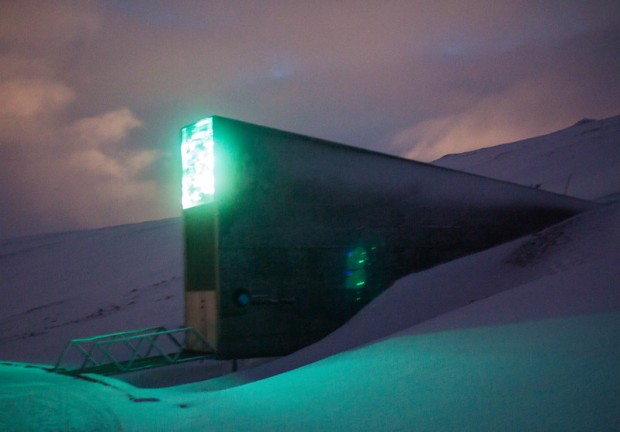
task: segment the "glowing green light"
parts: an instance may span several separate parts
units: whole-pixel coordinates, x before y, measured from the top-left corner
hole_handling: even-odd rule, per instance
[[[213,201],[215,191],[214,168],[214,147],[212,118],[206,118],[186,127],[181,130],[181,154],[183,175],[182,176],[182,205],[184,209],[208,203]]]
[[[351,251],[347,255],[347,260],[346,265],[348,270],[355,270],[363,268],[367,259],[367,253],[365,249],[361,247],[357,247]]]
[[[346,268],[346,276],[345,287],[349,289],[359,289],[365,285],[367,277],[366,264],[368,258],[367,256],[367,252],[363,247],[358,247],[347,253]]]

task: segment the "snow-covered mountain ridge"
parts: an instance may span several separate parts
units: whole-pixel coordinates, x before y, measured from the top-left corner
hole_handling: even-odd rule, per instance
[[[600,120],[585,119],[568,128],[546,135],[460,154],[448,155],[432,163],[441,166],[477,174],[580,198],[602,201],[617,199],[617,194],[620,190],[620,115],[606,119]]]

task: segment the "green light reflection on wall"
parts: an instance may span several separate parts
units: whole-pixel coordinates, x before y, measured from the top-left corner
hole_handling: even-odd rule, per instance
[[[181,132],[182,186],[182,205],[185,209],[208,203],[213,201],[215,190],[214,167],[214,153],[213,122],[210,116],[180,130]]]
[[[358,247],[347,253],[346,266],[346,278],[345,287],[348,289],[362,289],[366,283],[367,273],[365,268],[368,258],[366,249],[362,247]]]

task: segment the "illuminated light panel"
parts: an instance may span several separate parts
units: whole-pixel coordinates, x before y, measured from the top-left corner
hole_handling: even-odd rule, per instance
[[[184,128],[181,131],[182,186],[182,207],[186,209],[214,201],[215,186],[214,171],[214,153],[213,122],[211,116]]]

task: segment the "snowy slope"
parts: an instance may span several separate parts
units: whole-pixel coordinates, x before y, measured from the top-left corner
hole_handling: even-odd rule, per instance
[[[7,430],[338,430],[620,430],[620,292],[620,204],[610,204],[530,236],[401,279],[342,328],[316,344],[290,356],[217,379],[158,389],[138,388],[113,378],[78,379],[52,374],[39,367],[9,362],[0,363],[0,429]],[[178,219],[95,230],[29,237],[0,242],[0,359],[51,364],[70,338],[160,324],[175,328],[182,322],[181,229]],[[572,173],[567,191],[583,198],[599,198],[620,193],[616,167],[618,156],[618,139],[618,117],[601,122],[601,129],[576,134],[590,122],[548,136],[451,157],[439,162],[470,161],[472,171],[560,192],[564,192],[568,172]],[[551,163],[542,174],[538,165],[542,154],[551,154],[550,160],[570,160],[574,164]],[[495,166],[508,156],[522,166]],[[594,145],[599,153],[597,166],[588,153]],[[148,374],[132,381],[148,383]],[[589,145],[582,137],[597,137]],[[159,382],[157,373],[148,385]]]
[[[488,278],[489,270],[511,288],[409,327],[406,322],[415,322],[416,309],[396,308],[392,321],[400,321],[404,328],[392,334],[400,325],[387,328],[382,339],[267,379],[249,383],[238,377],[238,385],[220,390],[209,388],[210,381],[162,389],[138,389],[115,379],[94,377],[94,382],[51,374],[41,369],[10,364],[0,365],[0,421],[7,430],[60,430],[72,427],[78,430],[237,430],[241,431],[302,430],[506,430],[615,431],[620,427],[620,368],[620,271],[620,204],[590,212],[552,229],[554,241],[547,242],[529,238],[467,257],[472,286],[498,283]],[[461,269],[457,261],[402,280],[374,304],[375,314],[367,312],[349,325],[352,335],[365,328],[382,328],[387,311],[412,295],[424,299],[423,293],[445,281],[445,273]],[[533,280],[523,280],[518,269],[541,276]],[[337,336],[330,344],[339,344]]]
[[[4,300],[0,303],[0,359],[30,361],[47,363],[55,362],[67,342],[74,338],[158,325],[176,328],[183,324],[183,306],[181,224],[179,219],[166,220],[86,231],[41,235],[4,241],[0,245],[0,292]]]
[[[620,115],[602,120],[583,120],[566,129],[546,135],[516,142],[465,153],[445,156],[433,163],[437,165],[552,191],[577,197],[603,201],[614,196],[620,189]]]

